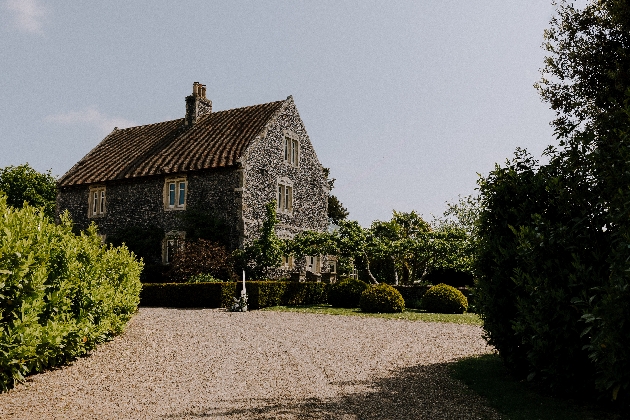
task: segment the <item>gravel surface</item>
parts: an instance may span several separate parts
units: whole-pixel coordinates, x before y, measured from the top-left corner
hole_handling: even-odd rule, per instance
[[[11,419],[345,419],[499,419],[499,415],[447,374],[447,363],[461,357],[491,352],[481,337],[481,328],[476,326],[373,318],[265,311],[234,313],[208,309],[192,309],[141,308],[131,321],[126,332],[70,366],[30,377],[27,382],[0,396],[0,419]]]

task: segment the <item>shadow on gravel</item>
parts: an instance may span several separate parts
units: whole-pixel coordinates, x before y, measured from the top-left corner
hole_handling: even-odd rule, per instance
[[[364,392],[344,394],[336,398],[327,399],[285,400],[271,397],[257,400],[239,399],[227,401],[216,401],[216,406],[175,413],[162,417],[170,419],[236,418],[259,419],[342,419],[346,420],[421,419],[500,419],[499,415],[492,409],[486,406],[482,399],[468,391],[462,383],[450,378],[447,363],[424,366],[417,366],[392,372],[390,376],[377,379],[371,383],[362,384],[371,389]],[[221,409],[221,405],[239,406],[243,407]],[[357,384],[333,383],[340,386]]]

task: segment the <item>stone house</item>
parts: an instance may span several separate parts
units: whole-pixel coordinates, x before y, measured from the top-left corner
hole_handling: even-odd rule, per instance
[[[186,111],[184,118],[124,129],[116,128],[64,175],[58,180],[57,213],[68,211],[77,229],[85,229],[94,221],[105,238],[125,228],[136,227],[144,228],[157,227],[165,234],[162,240],[162,261],[167,265],[178,241],[186,237],[181,215],[193,209],[200,210],[222,220],[228,230],[228,248],[235,249],[257,237],[265,212],[265,204],[276,200],[278,222],[276,229],[279,238],[290,238],[298,232],[306,230],[324,231],[328,227],[327,212],[328,183],[325,174],[291,96],[284,100],[229,110],[213,112],[212,103],[206,96],[206,86],[195,82],[192,95],[185,97]],[[309,257],[296,268],[319,272],[322,268],[322,258]],[[284,268],[293,269],[297,262],[284,258]]]

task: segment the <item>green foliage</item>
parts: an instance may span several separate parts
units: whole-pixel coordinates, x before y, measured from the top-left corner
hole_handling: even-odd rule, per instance
[[[361,295],[359,305],[363,312],[378,313],[388,313],[403,312],[405,309],[405,303],[401,294],[393,286],[386,284],[379,284],[377,285],[370,285]]]
[[[458,290],[451,286],[441,283],[430,288],[424,295],[422,299],[422,306],[427,312],[440,313],[447,313],[451,314],[464,313],[468,308],[468,302],[466,297]]]
[[[368,284],[358,279],[346,279],[330,285],[328,293],[328,303],[335,307],[340,307],[351,308],[358,307],[361,295],[368,287]]]
[[[40,208],[47,217],[54,218],[55,214],[55,206],[57,189],[55,179],[51,174],[50,170],[45,173],[40,173],[32,168],[27,163],[19,166],[10,166],[0,169],[0,192],[4,192],[6,196],[6,203],[15,208],[22,208],[25,202],[34,207]]]
[[[433,227],[414,211],[408,213],[394,211],[392,219],[388,222],[376,221],[372,223],[368,236],[369,259],[373,264],[374,270],[381,280],[392,280],[396,284],[410,284],[416,282],[423,282],[430,273],[436,270],[452,269],[464,272],[470,272],[472,263],[473,249],[472,232],[467,231],[467,226],[458,218],[465,214],[468,219],[461,218],[467,223],[472,217],[473,210],[469,207],[465,207],[450,206],[454,217],[436,221]],[[382,267],[390,266],[394,272],[390,275],[382,274]]]
[[[9,208],[4,197],[0,198],[0,389],[5,390],[12,387],[16,381],[22,381],[26,375],[63,364],[85,354],[99,343],[122,331],[125,325],[137,308],[139,300],[141,263],[124,247],[116,248],[103,246],[94,225],[79,236],[73,234],[70,220],[64,215],[59,226],[31,206],[20,209]]]
[[[327,212],[329,223],[336,225],[338,225],[341,220],[346,220],[349,214],[349,213],[337,197],[329,193],[328,200]],[[324,174],[326,176],[329,188],[329,192],[334,188],[335,179],[330,177],[330,168],[323,168]]]
[[[223,245],[202,239],[198,239],[194,241],[184,240],[179,242],[177,251],[173,257],[170,268],[166,274],[167,278],[172,282],[186,282],[190,277],[201,274],[205,274],[228,281],[236,278],[233,268],[232,256]]]
[[[328,285],[324,283],[309,282],[303,283],[297,282],[275,281],[251,281],[246,283],[246,288],[248,296],[248,305],[249,309],[258,309],[266,307],[282,305],[306,305],[326,302],[327,297]],[[236,292],[239,297],[242,289],[242,283],[238,282]]]
[[[336,196],[331,194],[328,198],[328,202],[327,213],[329,222],[333,224],[338,225],[341,220],[346,220],[349,214],[348,210],[347,210]]]
[[[283,253],[284,253],[284,244],[277,236],[275,232],[275,226],[278,221],[276,215],[276,202],[272,201],[266,205],[266,217],[264,221],[260,232],[260,236],[250,244],[235,252],[235,257],[239,266],[245,269],[249,278],[256,278],[269,277],[273,270],[280,266]]]
[[[200,282],[196,283],[146,283],[142,285],[142,290],[140,296],[140,306],[157,307],[192,308],[227,308],[231,307],[233,303],[233,299],[236,295],[236,282]]]
[[[562,1],[546,35],[548,56],[539,87],[542,96],[557,113],[553,124],[560,148],[547,150],[549,163],[540,165],[524,151],[517,150],[516,158],[480,181],[481,205],[478,227],[479,242],[476,268],[479,279],[477,297],[487,335],[511,371],[520,377],[537,381],[554,392],[581,395],[597,394],[603,399],[614,399],[630,410],[630,220],[630,77],[630,2],[626,0],[604,0],[591,3],[580,11]]]
[[[189,208],[184,212],[177,214],[182,221],[186,234],[186,239],[193,241],[199,239],[203,239],[211,242],[218,243],[226,247],[230,247],[230,229],[225,220],[204,209],[196,208]]]
[[[144,268],[141,274],[141,282],[148,282],[155,281],[156,278],[162,279],[165,268],[162,263],[162,242],[165,233],[163,229],[152,225],[147,227],[137,226],[131,226],[118,229],[115,233],[107,236],[107,241],[116,247],[124,245],[139,258],[141,258],[144,264]]]
[[[192,276],[188,278],[186,282],[189,283],[210,283],[223,282],[223,280],[216,278],[209,274],[201,273],[203,274],[197,274]]]
[[[421,304],[422,298],[426,292],[430,287],[425,285],[415,284],[417,285],[393,285],[392,287],[399,291],[405,302],[405,306],[407,309],[411,308],[415,309],[419,309],[423,306]]]

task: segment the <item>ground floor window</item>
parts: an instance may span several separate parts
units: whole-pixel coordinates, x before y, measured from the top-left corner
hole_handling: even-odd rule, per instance
[[[289,270],[294,268],[295,264],[294,263],[294,259],[293,255],[283,255],[282,258],[281,268]]]
[[[309,271],[315,273],[320,273],[321,271],[321,257],[319,256],[306,256],[306,271]]]
[[[169,232],[166,236],[163,241],[163,252],[162,252],[164,264],[171,264],[175,255],[180,251],[183,241],[185,237],[185,232]]]

